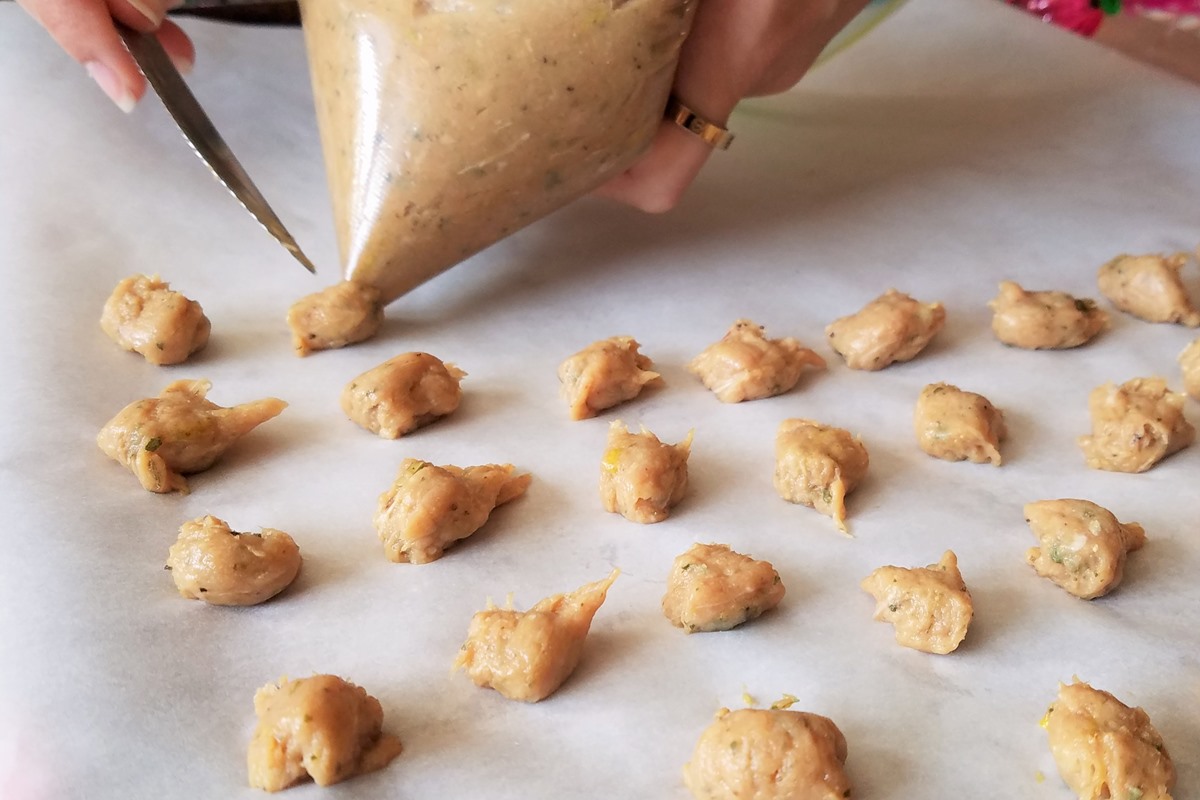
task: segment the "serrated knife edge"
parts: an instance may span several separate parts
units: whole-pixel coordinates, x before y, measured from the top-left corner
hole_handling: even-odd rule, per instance
[[[315,274],[316,270],[228,146],[154,35],[141,33],[118,23],[118,29],[126,46],[151,86],[197,156],[206,164],[217,179],[262,226],[308,271]]]

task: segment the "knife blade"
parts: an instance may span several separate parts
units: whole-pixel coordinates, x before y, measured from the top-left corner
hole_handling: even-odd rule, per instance
[[[266,230],[308,271],[315,274],[316,270],[228,146],[172,62],[155,35],[141,33],[118,23],[117,28],[131,55],[194,151],[206,164],[217,179]]]

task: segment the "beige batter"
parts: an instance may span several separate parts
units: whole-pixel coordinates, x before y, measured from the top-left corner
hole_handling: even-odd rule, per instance
[[[467,637],[454,663],[455,668],[463,668],[477,686],[494,689],[506,698],[527,702],[537,702],[551,695],[566,681],[580,661],[584,643],[594,616],[606,598],[606,593],[619,574],[615,569],[607,578],[586,585],[571,593],[555,595],[542,600],[525,612],[489,607],[472,618]]]
[[[210,515],[183,523],[176,541],[170,549],[166,565],[180,594],[186,598],[202,600],[212,605],[245,606],[261,603],[280,593],[292,583],[300,571],[302,560],[299,548],[291,537],[283,531],[267,528],[256,534],[233,532],[225,521]]]
[[[935,654],[947,654],[954,651],[966,637],[973,614],[973,602],[958,567],[956,555],[951,551],[946,551],[938,563],[921,568],[879,567],[861,582],[861,587],[876,599],[875,619],[893,624],[896,642],[903,646]]]
[[[1039,575],[1047,578],[1071,594],[1084,599],[1093,599],[1109,593],[1121,583],[1128,553],[1140,549],[1145,543],[1145,530],[1137,523],[1121,523],[1111,512],[1090,501],[1075,499],[1057,499],[1029,503],[1024,506],[1025,518],[1040,545],[1027,550],[1026,560]]]
[[[383,713],[380,703],[359,686],[332,675],[314,675],[298,680],[281,679],[279,683],[266,685],[255,694],[254,704],[258,722],[247,752],[247,762],[250,786],[272,792],[283,790],[307,777],[323,787],[385,767],[402,752],[400,739],[382,732]]]
[[[766,337],[764,328],[747,319],[741,319],[734,323],[722,339],[707,348],[688,364],[688,370],[697,376],[722,402],[733,403],[769,397],[787,392],[795,386],[805,368],[826,369],[826,362],[822,357],[793,338],[771,339]]]
[[[594,417],[598,412],[637,397],[645,386],[662,383],[660,375],[650,369],[653,365],[649,358],[639,352],[639,343],[631,337],[618,336],[595,342],[566,359],[558,368],[561,395],[567,403],[571,420],[579,420]]]
[[[1109,322],[1107,313],[1097,307],[1093,300],[1075,297],[1062,291],[1029,291],[1012,281],[1005,281],[999,284],[999,294],[989,304],[993,311],[992,329],[996,337],[1005,344],[1023,349],[1064,349],[1078,347],[1090,341],[1107,327]]]
[[[696,800],[843,800],[851,796],[851,784],[844,771],[848,751],[846,739],[833,720],[816,714],[782,709],[743,709],[731,712],[723,708],[717,718],[702,734],[689,761],[683,768],[684,782]]]
[[[205,347],[209,340],[211,325],[200,304],[173,290],[157,276],[134,275],[121,281],[106,302],[101,317],[101,328],[122,348],[139,354],[154,365],[170,365],[182,363],[191,355]]]
[[[1080,681],[1067,685],[1060,685],[1058,700],[1048,710],[1045,720],[1050,749],[1063,780],[1081,800],[1172,800],[1171,792],[1176,780],[1175,768],[1161,736],[1143,709],[1128,707],[1108,692],[1097,690]]]
[[[776,491],[787,501],[808,506],[832,518],[842,532],[847,532],[845,498],[864,478],[869,466],[868,451],[861,441],[845,430],[804,419],[786,419],[779,426],[775,444],[776,462],[773,481]]]
[[[385,302],[594,188],[632,164],[659,128],[678,56],[696,4],[693,0],[576,0],[567,4],[537,0],[479,3],[450,0],[303,0],[301,5],[319,121],[342,259],[350,277],[379,288]]]
[[[978,464],[988,462],[999,467],[1002,461],[999,445],[1006,438],[1007,430],[1003,413],[982,395],[962,390],[950,384],[939,383],[926,386],[919,395],[914,414],[914,427],[919,446],[928,455],[948,461],[968,460]]]
[[[1195,440],[1196,430],[1183,414],[1187,396],[1169,390],[1162,378],[1137,378],[1118,386],[1107,384],[1092,391],[1088,398],[1093,432],[1077,439],[1089,467],[1110,471],[1136,473],[1147,471],[1168,456],[1189,446]]]
[[[439,466],[410,457],[403,461],[394,484],[380,496],[374,523],[389,561],[425,564],[441,558],[446,548],[470,536],[486,523],[495,508],[523,495],[533,478],[527,473],[516,475],[512,464],[472,466],[464,469],[451,465]]]
[[[785,589],[778,573],[770,562],[757,560],[732,550],[725,544],[697,544],[674,560],[662,604],[663,611],[668,620],[688,633],[729,630],[757,617],[778,605],[785,594]]]
[[[1156,255],[1131,256],[1126,255],[1119,256],[1101,267],[1098,274],[1098,283],[1101,291],[1118,309],[1149,322],[1177,323],[1192,327],[1200,326],[1200,314],[1191,303],[1180,275],[1187,259],[1182,253],[1170,256]]]
[[[688,462],[693,433],[677,444],[662,443],[652,432],[644,429],[639,433],[630,433],[621,421],[617,420],[610,425],[606,451],[601,463],[600,496],[605,511],[619,513],[631,521],[645,524],[661,522],[669,516],[670,510],[682,500],[688,488]]]
[[[205,380],[196,381],[180,380],[170,384],[155,398],[148,398],[131,403],[105,424],[97,436],[97,444],[106,455],[130,469],[145,489],[159,493],[188,490],[184,476],[210,468],[233,443],[259,425],[281,413],[288,404],[276,398],[268,398],[228,408],[220,407],[205,398],[212,384]]]
[[[452,364],[447,364],[427,353],[411,352],[393,358],[353,379],[342,391],[341,407],[350,419],[365,429],[387,439],[395,439],[454,412],[458,408],[462,394],[459,381],[467,374]]]
[[[323,290],[300,298],[288,311],[287,322],[292,334],[294,352],[302,357],[314,351],[340,348],[367,340],[375,336],[382,324],[384,316],[380,292],[375,287],[353,281],[342,281]]]
[[[896,362],[906,362],[916,357],[942,328],[945,322],[945,311],[941,302],[923,303],[891,288],[886,293],[873,300],[857,313],[834,321],[825,330],[830,345],[845,361],[850,368],[870,371],[882,369]]]

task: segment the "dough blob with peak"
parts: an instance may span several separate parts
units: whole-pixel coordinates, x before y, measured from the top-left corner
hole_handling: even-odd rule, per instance
[[[1071,684],[1060,684],[1058,697],[1047,712],[1044,723],[1047,731],[1050,749],[1062,779],[1081,800],[1172,800],[1171,792],[1176,782],[1175,768],[1162,738],[1143,709],[1127,706],[1111,694],[1077,680]]]
[[[283,790],[309,777],[320,786],[327,786],[385,767],[400,754],[403,748],[399,738],[382,732],[383,714],[381,704],[361,687],[333,675],[320,674],[292,681],[286,677],[257,691],[253,700],[258,722],[247,751],[247,763],[250,786],[272,792]]]
[[[858,485],[865,476],[869,466],[869,454],[863,442],[846,430],[805,419],[786,419],[779,425],[775,445],[776,461],[773,482],[778,495],[789,502],[805,505],[832,518],[843,533],[847,532],[845,499]]]
[[[578,665],[591,623],[618,574],[615,569],[607,578],[586,585],[572,592],[545,598],[525,612],[491,606],[475,614],[471,621],[467,637],[454,663],[455,668],[463,668],[477,686],[494,689],[506,698],[527,702],[537,702],[553,694],[567,679]]]
[[[746,319],[739,319],[727,332],[721,340],[711,345],[689,363],[688,370],[697,376],[722,402],[734,403],[770,397],[787,392],[795,386],[805,368],[825,369],[827,365],[822,357],[793,338],[768,339],[764,328]]]
[[[453,465],[437,466],[418,459],[408,458],[403,461],[393,485],[380,496],[374,523],[389,561],[425,564],[441,558],[445,550],[455,543],[470,536],[485,524],[495,508],[523,495],[533,479],[529,473],[517,474],[511,464],[491,464],[461,468]]]
[[[203,471],[211,467],[233,443],[262,423],[277,416],[288,404],[274,397],[226,408],[218,406],[205,398],[212,384],[206,380],[181,380],[168,384],[158,397],[139,400],[127,406],[104,425],[97,437],[97,444],[105,454],[130,470],[145,489],[158,493],[188,490],[185,475]]]

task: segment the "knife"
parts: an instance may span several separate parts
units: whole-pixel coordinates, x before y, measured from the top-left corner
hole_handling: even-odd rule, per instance
[[[316,270],[223,139],[185,82],[154,34],[143,34],[118,23],[117,28],[127,48],[150,84],[196,154],[205,162],[219,182],[223,184],[252,216],[308,271],[315,274]]]

